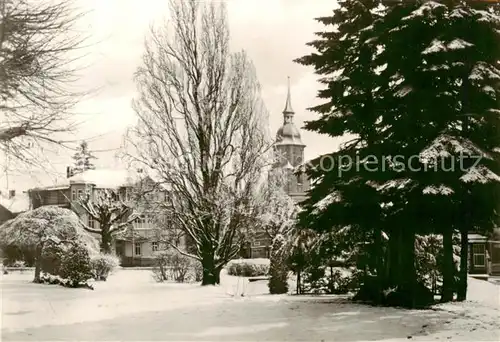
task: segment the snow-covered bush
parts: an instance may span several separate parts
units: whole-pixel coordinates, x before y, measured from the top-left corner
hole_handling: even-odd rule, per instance
[[[6,266],[14,268],[23,268],[27,267],[26,262],[22,260],[16,260],[11,263],[6,265]]]
[[[229,263],[227,267],[228,274],[233,276],[254,277],[261,276],[265,276],[269,275],[269,271],[270,267],[269,259],[242,259],[240,260],[234,260]]]
[[[111,272],[118,267],[120,262],[119,258],[115,255],[111,254],[107,254],[99,253],[101,254],[96,254],[91,257],[91,265],[93,274],[95,280],[101,280],[105,281]]]
[[[442,235],[430,234],[426,235],[417,235],[415,243],[415,254],[416,262],[415,262],[418,281],[424,284],[428,288],[435,293],[440,293],[442,281],[443,244]],[[453,247],[455,270],[455,274],[458,275],[460,259],[460,239],[458,235],[453,235]]]
[[[193,263],[192,268],[193,277],[192,277],[195,282],[199,282],[202,281],[203,277],[203,268],[201,262],[197,261],[198,260],[193,260],[192,263]]]
[[[337,267],[329,267],[326,271],[325,284],[326,282],[326,293],[331,294],[346,294],[358,288],[359,286],[359,272],[355,269],[348,269]]]
[[[88,249],[81,245],[75,243],[70,246],[62,257],[60,270],[59,271],[59,276],[68,281],[66,285],[70,287],[75,287],[88,286],[87,281],[93,278],[93,274],[91,266],[91,261]]]
[[[175,250],[168,249],[159,253],[155,258],[153,269],[153,276],[155,280],[159,282],[168,281],[174,281],[179,283],[200,281],[202,277],[201,263],[198,261],[181,254]]]
[[[35,258],[35,273],[34,282],[40,282],[40,278],[44,261],[44,255],[51,254],[50,258],[54,263],[56,258],[61,262],[61,269],[65,259],[68,264],[72,262],[79,263],[77,260],[70,262],[68,254],[71,250],[73,255],[77,257],[85,252],[77,252],[78,248],[86,251],[87,255],[98,251],[98,245],[95,239],[83,230],[79,218],[73,211],[53,206],[45,206],[21,214],[6,223],[0,227],[0,247],[4,250],[10,247],[15,247],[19,249],[33,254]],[[49,265],[49,262],[45,262],[45,267],[53,272],[62,272],[61,270],[57,271],[58,265]],[[74,276],[68,270],[67,274]],[[46,248],[51,253],[45,252]],[[62,251],[57,252],[58,247]]]
[[[277,234],[273,241],[271,252],[270,264],[269,271],[270,277],[268,285],[271,294],[283,294],[288,292],[288,275],[287,254],[284,249],[286,245],[286,240],[283,235]]]
[[[64,244],[52,242],[53,241],[48,241],[44,247],[42,252],[41,263],[41,270],[43,273],[58,276],[60,275],[60,271],[62,260],[67,248]]]

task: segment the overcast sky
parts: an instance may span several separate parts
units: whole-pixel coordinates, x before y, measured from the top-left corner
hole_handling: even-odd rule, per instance
[[[89,67],[81,81],[82,86],[100,90],[96,95],[80,104],[77,109],[85,120],[78,132],[77,139],[99,136],[88,141],[92,150],[112,150],[107,152],[96,152],[98,167],[119,167],[121,163],[114,157],[116,150],[121,146],[126,128],[134,123],[135,114],[131,108],[131,102],[135,94],[133,74],[140,62],[144,37],[151,23],[168,15],[167,0],[78,0],[81,8],[90,12],[81,23],[93,44],[87,51]],[[234,50],[245,49],[254,62],[262,89],[262,96],[270,115],[270,128],[273,135],[282,123],[282,111],[285,105],[287,76],[291,76],[292,105],[295,112],[295,124],[301,128],[305,120],[315,119],[316,115],[305,109],[316,104],[317,78],[312,69],[298,65],[292,60],[311,51],[305,44],[313,38],[313,32],[323,28],[312,19],[318,16],[329,15],[336,4],[334,0],[227,0],[232,46]],[[64,175],[66,165],[71,163],[70,154],[61,154],[53,158],[50,170],[19,176],[2,177],[0,187],[22,191],[37,185],[47,185],[56,180],[57,174]],[[339,141],[302,130],[302,140],[306,144],[305,157],[309,159],[337,148]]]

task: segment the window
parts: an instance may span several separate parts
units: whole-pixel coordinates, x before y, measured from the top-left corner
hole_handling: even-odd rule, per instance
[[[82,199],[83,195],[83,191],[82,189],[78,189],[77,192],[77,199]]]
[[[141,244],[139,243],[135,243],[134,246],[134,254],[137,255],[141,255]]]
[[[152,242],[152,251],[154,252],[158,251],[158,242]]]
[[[297,176],[297,184],[299,187],[302,186],[303,182],[302,181],[302,175],[300,174],[298,175]]]
[[[261,241],[254,241],[253,244],[254,247],[258,247],[261,246]]]
[[[473,265],[481,267],[481,266],[485,266],[485,245],[483,244],[473,244]]]
[[[146,229],[150,227],[149,222],[146,216],[142,215],[141,216],[137,218],[133,221],[133,225],[135,229]]]
[[[90,215],[88,215],[88,227],[93,228],[95,228],[95,222],[94,218]]]
[[[72,192],[72,201],[76,201],[77,199],[77,193],[75,189],[73,189]]]

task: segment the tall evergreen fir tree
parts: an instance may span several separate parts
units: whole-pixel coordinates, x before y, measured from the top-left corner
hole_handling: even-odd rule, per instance
[[[384,72],[390,77],[397,74],[402,80],[396,90],[387,87],[382,98],[397,119],[391,122],[391,131],[401,135],[400,140],[409,143],[404,149],[410,151],[411,155],[419,155],[418,172],[412,171],[411,179],[418,183],[412,201],[405,204],[407,210],[414,204],[419,213],[417,222],[428,230],[443,234],[444,258],[442,267],[443,277],[442,301],[452,300],[455,287],[452,236],[455,230],[461,231],[462,249],[460,287],[460,298],[465,299],[467,276],[467,233],[476,229],[490,230],[497,219],[495,209],[497,202],[494,195],[498,184],[498,159],[494,150],[498,143],[498,119],[491,114],[498,110],[498,75],[497,62],[500,58],[498,36],[498,19],[489,5],[444,1],[443,3],[425,2],[415,9],[405,5],[392,8],[383,24],[381,43],[386,47],[381,57],[389,66]],[[411,47],[406,43],[411,40]]]
[[[319,81],[327,87],[317,95],[327,102],[310,109],[320,114],[320,119],[306,123],[306,129],[336,137],[346,135],[355,135],[354,139],[342,146],[340,150],[320,157],[312,161],[312,166],[307,172],[314,182],[310,196],[303,204],[304,210],[300,218],[301,224],[306,229],[310,228],[326,235],[339,237],[335,239],[326,239],[326,243],[342,243],[339,239],[351,239],[345,245],[372,245],[372,263],[364,265],[365,275],[376,274],[378,278],[383,274],[382,231],[382,213],[377,192],[370,182],[386,176],[378,170],[368,167],[373,161],[369,156],[380,156],[381,133],[375,129],[379,114],[376,102],[379,72],[373,58],[380,52],[380,47],[373,43],[371,26],[381,15],[379,1],[368,1],[347,0],[339,2],[339,7],[333,11],[333,16],[315,19],[331,29],[325,32],[317,33],[318,39],[308,44],[319,52],[297,59],[298,63],[314,66],[317,74],[325,76]],[[340,250],[333,248],[321,248],[325,250],[340,254]],[[332,255],[325,255],[328,260]]]
[[[77,174],[83,172],[87,170],[94,170],[95,166],[92,161],[93,160],[98,159],[90,152],[87,141],[82,141],[78,147],[77,152],[73,155],[74,165],[72,169],[72,175]]]
[[[396,287],[393,304],[415,307],[422,296],[417,283],[415,252],[415,235],[443,234],[444,254],[442,268],[443,280],[442,301],[451,300],[456,289],[452,238],[454,231],[460,231],[462,239],[461,277],[459,283],[459,299],[465,299],[467,263],[467,232],[477,230],[488,232],[499,220],[496,212],[499,175],[498,153],[499,69],[498,17],[490,6],[450,1],[428,1],[394,4],[380,10],[375,1],[344,0],[331,17],[318,19],[326,25],[334,25],[332,31],[317,34],[321,38],[309,44],[319,52],[299,59],[299,63],[314,66],[316,73],[325,76],[320,81],[328,87],[318,95],[329,102],[311,109],[320,114],[320,119],[306,123],[306,129],[333,136],[354,134],[353,140],[328,156],[336,165],[325,165],[325,156],[316,159],[308,173],[315,181],[300,218],[302,226],[309,227],[323,234],[349,229],[358,233],[349,236],[374,247],[371,256],[377,278],[374,300],[381,300],[383,290],[388,287]],[[388,237],[387,253],[382,257],[381,236]],[[338,163],[347,156],[353,161],[347,168]],[[379,166],[369,167],[370,159],[379,161]]]

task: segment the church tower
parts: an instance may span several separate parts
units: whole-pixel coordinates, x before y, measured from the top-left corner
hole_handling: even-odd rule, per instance
[[[300,201],[304,198],[306,192],[309,188],[310,184],[305,174],[295,175],[294,172],[298,167],[304,163],[304,150],[306,146],[302,141],[300,132],[293,122],[294,112],[292,108],[291,101],[290,79],[288,76],[288,84],[286,101],[283,113],[283,124],[278,130],[276,136],[276,142],[274,146],[274,150],[277,157],[277,163],[276,167],[280,167],[287,170],[288,180],[288,184],[287,191],[289,195]]]

